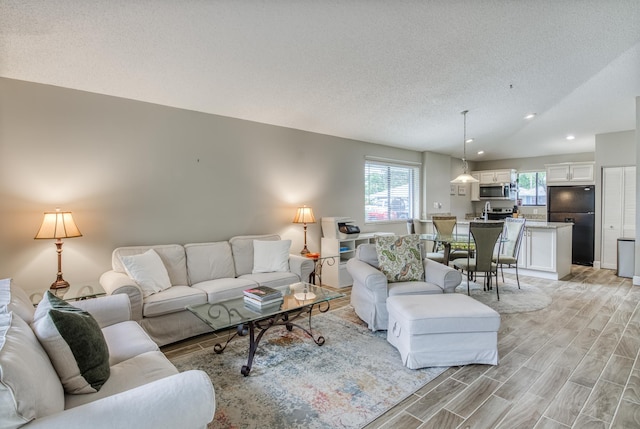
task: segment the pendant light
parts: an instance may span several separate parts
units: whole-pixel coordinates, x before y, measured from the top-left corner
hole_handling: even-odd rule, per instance
[[[468,173],[468,164],[466,160],[466,116],[469,110],[465,110],[461,113],[464,117],[464,123],[463,146],[463,156],[462,160],[463,164],[463,174],[459,175],[453,180],[449,183],[459,184],[480,182]]]

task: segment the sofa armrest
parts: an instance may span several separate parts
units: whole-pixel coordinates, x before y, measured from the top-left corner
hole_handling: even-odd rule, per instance
[[[88,312],[95,318],[101,328],[125,321],[131,320],[131,311],[129,297],[125,293],[105,296],[72,302],[72,305]]]
[[[353,280],[353,288],[361,287],[365,287],[375,295],[377,302],[383,302],[386,300],[388,293],[388,281],[385,275],[379,270],[365,262],[356,258],[352,258],[347,261],[347,270]]]
[[[290,254],[289,257],[289,263],[290,271],[295,274],[299,276],[302,282],[308,282],[310,274],[314,271],[315,265],[314,261],[312,259],[298,255]]]
[[[462,280],[462,277],[459,271],[440,263],[429,259],[424,259],[423,261],[425,273],[425,281],[437,285],[443,289],[444,293],[453,293]]]
[[[143,296],[141,288],[137,285],[135,281],[125,274],[111,270],[106,272],[101,275],[100,280],[101,285],[108,295],[121,294],[119,293],[127,294],[129,297],[132,320],[138,321],[142,320],[142,316]]]
[[[84,429],[90,427],[94,429],[133,428],[139,429],[176,428],[186,429],[191,428],[204,429],[214,416],[215,408],[215,391],[207,374],[199,370],[192,370],[164,378],[133,389],[32,421],[21,427],[27,429]]]

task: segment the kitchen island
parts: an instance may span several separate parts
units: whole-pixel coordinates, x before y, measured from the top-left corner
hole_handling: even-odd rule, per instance
[[[518,268],[520,274],[530,276],[554,280],[558,280],[570,274],[572,257],[572,241],[573,223],[533,221],[528,220],[525,225],[525,230],[520,250]],[[419,220],[415,230],[427,233],[435,233],[431,220]],[[456,234],[467,234],[470,220],[462,220],[456,223]],[[505,269],[505,272],[515,273],[515,269]],[[427,248],[430,252],[432,243],[428,241]]]

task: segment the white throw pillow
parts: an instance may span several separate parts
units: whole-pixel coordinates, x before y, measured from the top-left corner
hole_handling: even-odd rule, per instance
[[[143,254],[128,256],[121,256],[120,258],[128,275],[142,288],[144,298],[171,287],[171,282],[167,270],[158,254],[152,249],[150,249]]]
[[[30,323],[33,321],[34,307],[26,292],[16,285],[11,278],[9,278],[0,280],[0,312],[10,312],[12,311],[22,318],[25,322]]]
[[[283,272],[289,271],[289,253],[291,244],[291,240],[272,240],[266,241],[254,240],[254,263],[252,273]]]
[[[0,313],[0,429],[15,429],[34,419],[64,411],[64,394],[62,385],[46,353],[38,341],[32,330],[25,321],[12,312]]]

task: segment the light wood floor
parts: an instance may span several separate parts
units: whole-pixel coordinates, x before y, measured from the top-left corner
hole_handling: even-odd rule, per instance
[[[500,363],[496,366],[478,365],[451,368],[365,428],[439,428],[640,428],[640,287],[632,286],[631,280],[617,277],[612,270],[595,270],[589,267],[573,266],[572,275],[560,281],[551,281],[522,276],[521,280],[545,289],[552,294],[553,303],[545,309],[527,313],[503,314],[499,338]],[[179,355],[198,349],[211,347],[215,341],[212,334],[162,348],[168,356]],[[332,304],[332,308],[349,303],[347,297]],[[515,283],[515,277],[506,275],[507,283]]]

